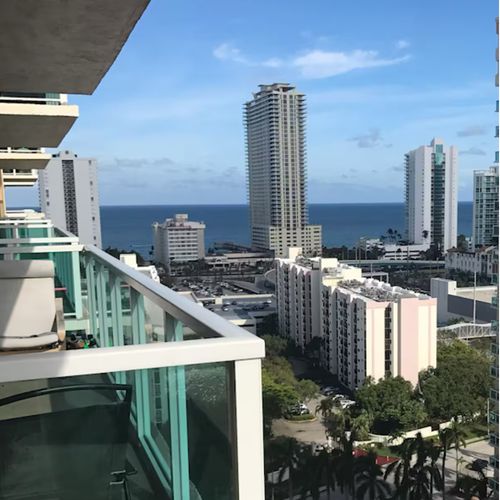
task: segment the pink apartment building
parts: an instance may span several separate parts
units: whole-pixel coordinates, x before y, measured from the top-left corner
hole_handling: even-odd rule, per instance
[[[323,355],[322,360],[323,366],[331,372],[337,374],[341,384],[352,390],[360,386],[368,376],[377,380],[388,375],[401,376],[416,385],[420,371],[436,364],[436,300],[431,297],[375,280],[363,278],[342,282],[336,287],[324,286],[322,296]]]

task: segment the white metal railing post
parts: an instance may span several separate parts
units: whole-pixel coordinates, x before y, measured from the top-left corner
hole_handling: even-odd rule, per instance
[[[264,476],[263,423],[262,414],[261,362],[259,358],[242,361],[234,361],[234,375],[236,422],[236,451],[237,473],[237,491],[239,500],[261,500],[265,499]]]

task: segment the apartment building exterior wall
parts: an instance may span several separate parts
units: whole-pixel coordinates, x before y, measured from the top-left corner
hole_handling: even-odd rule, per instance
[[[291,248],[287,259],[276,259],[276,287],[279,327],[281,334],[289,338],[298,346],[303,348],[315,337],[322,335],[322,321],[321,317],[322,297],[322,287],[324,283],[334,286],[343,279],[353,279],[361,276],[361,269],[339,263],[338,259],[317,257],[311,258],[303,257],[301,248]]]
[[[456,246],[457,238],[457,224],[458,154],[455,146],[446,147],[441,139],[435,137],[429,146],[422,146],[405,154],[405,209],[407,238],[411,243],[420,244],[434,244],[443,251]]]
[[[63,151],[54,155],[45,169],[40,172],[39,179],[39,197],[41,210],[53,221],[54,225],[79,236],[81,242],[85,244],[91,244],[102,247],[99,201],[97,163],[95,159],[81,158],[69,151]]]
[[[171,262],[186,262],[199,260],[204,258],[205,254],[205,224],[200,222],[188,221],[188,214],[176,214],[174,218],[166,219],[163,223],[153,222],[154,261],[161,263],[168,267]]]
[[[363,294],[371,287],[386,287],[391,290],[397,288],[377,281],[363,279],[357,284],[370,283],[370,287],[356,286],[355,290],[341,283],[337,288],[324,287],[323,325],[330,325],[325,333],[331,337],[323,343],[331,351],[321,359],[329,361],[324,367],[338,376],[340,383],[351,390],[360,387],[368,376],[378,380],[388,375],[403,377],[416,385],[420,371],[436,364],[436,300],[426,296],[416,294],[412,298],[410,292],[389,292],[393,297],[389,300],[375,300]]]
[[[292,85],[284,83],[277,83],[269,85],[260,85],[260,89],[245,105],[247,171],[252,247],[273,250],[276,257],[286,257],[288,247],[302,247],[306,255],[320,255],[322,246],[320,226],[309,225],[307,197],[305,131],[306,110],[305,95],[297,91]]]
[[[454,269],[466,272],[481,274],[492,278],[498,271],[498,247],[491,246],[486,248],[478,249],[472,252],[462,252],[451,250],[445,255],[445,269]]]
[[[276,259],[276,286],[279,327],[280,333],[302,349],[315,337],[321,338],[320,365],[331,373],[337,375],[340,383],[350,390],[354,390],[361,385],[368,376],[377,380],[387,375],[400,375],[415,384],[418,380],[418,372],[436,364],[437,301],[433,298],[371,279],[363,279],[361,269],[340,263],[337,259],[305,258],[300,253],[300,249],[291,249],[289,259]]]

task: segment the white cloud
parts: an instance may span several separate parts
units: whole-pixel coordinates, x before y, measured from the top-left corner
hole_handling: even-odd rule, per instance
[[[278,58],[273,57],[262,62],[262,65],[266,67],[275,68],[281,67],[284,65],[284,61]]]
[[[378,146],[382,142],[382,137],[381,133],[379,129],[372,129],[366,134],[360,135],[353,137],[348,140],[356,142],[359,148],[372,148]]]
[[[401,39],[396,42],[396,48],[401,50],[404,49],[408,48],[410,46],[410,42],[406,40],[402,39]]]
[[[297,69],[303,77],[313,79],[330,77],[358,69],[387,66],[401,63],[410,59],[410,55],[389,59],[380,58],[377,51],[363,50],[357,50],[350,52],[340,52],[326,51],[317,49],[306,52],[299,56],[286,60],[274,57],[263,60],[253,60],[242,54],[241,50],[229,43],[225,42],[217,46],[213,51],[214,58],[224,61],[229,61],[249,66],[258,66],[272,68],[288,67]]]
[[[228,43],[222,43],[216,47],[213,51],[213,55],[218,59],[223,60],[227,60],[244,64],[248,64],[247,59],[241,55],[241,51],[237,48]]]
[[[356,50],[349,53],[343,52],[331,52],[319,50],[313,50],[298,57],[293,60],[292,65],[299,69],[303,77],[312,79],[325,78],[349,72],[358,69],[388,66],[404,62],[410,59],[408,55],[399,58],[387,59],[380,58],[377,51]]]
[[[470,155],[485,156],[486,154],[487,153],[483,150],[479,148],[475,147],[470,147],[469,149],[465,150],[461,150],[459,153],[462,155]]]
[[[486,126],[476,125],[472,125],[460,130],[457,132],[457,136],[461,137],[465,137],[476,136],[484,135],[488,132],[488,128]]]

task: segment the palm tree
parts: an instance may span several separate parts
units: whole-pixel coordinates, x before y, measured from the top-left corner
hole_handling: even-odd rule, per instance
[[[453,439],[451,431],[449,428],[444,428],[446,429],[439,430],[438,436],[443,456],[442,459],[442,470],[441,474],[443,483],[443,492],[442,496],[443,500],[445,500],[446,487],[445,474],[445,467],[447,455],[448,450],[450,449],[453,443]]]
[[[319,467],[319,457],[313,454],[312,448],[308,446],[301,448],[298,457],[299,466],[298,467],[300,479],[299,482],[301,486],[301,498],[306,499],[312,498],[314,500],[319,500],[320,496],[321,478],[321,471]]]
[[[289,498],[293,498],[294,490],[293,482],[297,475],[300,465],[300,456],[302,449],[302,447],[295,438],[284,437],[280,439],[279,445],[280,449],[279,452],[281,460],[281,465],[279,471],[279,477],[278,482],[281,483],[286,472],[288,471],[288,482]]]
[[[329,398],[323,398],[318,404],[315,409],[315,414],[321,413],[322,417],[325,418],[329,416],[332,412],[335,405],[333,399]]]
[[[410,490],[411,482],[410,472],[413,455],[416,447],[416,440],[413,438],[407,438],[397,447],[400,459],[388,465],[384,475],[384,479],[387,479],[391,474],[394,475],[394,484],[396,488],[397,498],[403,500],[407,499]]]
[[[337,411],[339,412],[332,413],[325,418],[325,432],[327,436],[335,440],[345,437],[346,425],[346,413],[342,411]]]
[[[335,469],[335,464],[336,452],[332,450],[322,449],[317,457],[316,469],[319,473],[320,481],[324,482],[326,487],[327,499],[330,500],[331,498],[331,491],[334,491],[336,486]]]
[[[334,463],[334,467],[336,475],[337,483],[339,486],[342,493],[344,493],[344,489],[346,489],[353,499],[355,490],[354,469],[356,458],[354,457],[353,442],[353,435],[348,440],[344,435],[341,439],[341,451],[335,458]]]
[[[459,471],[458,465],[459,461],[458,456],[460,447],[466,447],[466,443],[465,439],[466,435],[463,428],[455,418],[449,428],[451,433],[452,444],[455,448],[456,462],[456,480],[458,480],[458,469]]]
[[[440,456],[442,451],[440,447],[431,443],[427,445],[427,455],[430,461],[430,463],[425,464],[425,469],[430,479],[430,493],[432,498],[434,491],[434,487],[439,490],[444,489],[444,479],[441,475],[437,462]]]
[[[391,486],[383,478],[383,473],[381,467],[376,463],[377,456],[375,452],[370,451],[368,455],[358,459],[354,465],[354,472],[356,484],[356,496],[357,500],[364,500],[368,494],[368,500],[376,500],[382,498],[388,498],[391,492]]]

